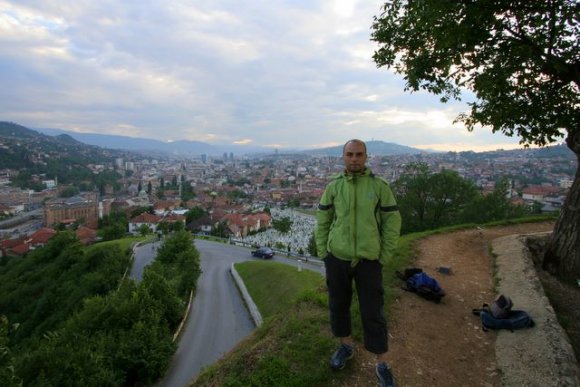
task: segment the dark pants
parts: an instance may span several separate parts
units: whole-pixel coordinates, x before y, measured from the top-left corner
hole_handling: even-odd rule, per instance
[[[357,291],[364,334],[364,345],[367,350],[376,354],[386,353],[388,349],[388,338],[386,321],[383,313],[384,301],[384,291],[382,281],[382,265],[376,260],[361,260],[355,267],[351,267],[351,262],[338,259],[330,254],[325,258],[326,279],[329,295],[329,307],[332,333],[337,337],[346,337],[351,335],[351,314],[350,310],[352,298],[352,283],[354,279]]]

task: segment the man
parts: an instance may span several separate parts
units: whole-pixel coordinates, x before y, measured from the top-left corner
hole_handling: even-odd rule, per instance
[[[354,353],[354,344],[351,335],[351,316],[350,312],[353,279],[356,286],[364,332],[364,348],[377,355],[376,373],[381,386],[394,386],[394,379],[387,361],[388,339],[386,321],[384,315],[384,292],[382,280],[382,266],[391,259],[400,234],[401,220],[393,193],[386,181],[373,175],[366,165],[367,155],[365,142],[355,139],[347,142],[343,148],[344,172],[337,176],[327,185],[319,204],[317,214],[316,243],[319,257],[324,258],[328,291],[331,326],[333,334],[340,339],[341,346],[331,357],[330,364],[333,369],[342,369]]]

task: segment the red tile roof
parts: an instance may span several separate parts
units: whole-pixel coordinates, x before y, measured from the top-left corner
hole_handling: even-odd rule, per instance
[[[45,227],[38,230],[31,235],[28,241],[31,245],[35,246],[39,245],[43,245],[47,244],[50,239],[57,233],[54,229]]]
[[[77,237],[82,244],[87,245],[92,243],[95,241],[97,234],[96,230],[90,229],[91,228],[81,226],[77,229],[75,233]]]
[[[15,246],[10,249],[9,248],[8,254],[11,255],[16,255],[20,256],[24,255],[30,251],[30,247],[29,244],[22,244]]]
[[[161,217],[157,215],[147,213],[143,213],[135,217],[130,220],[131,223],[150,223],[148,224],[158,223],[161,221]]]

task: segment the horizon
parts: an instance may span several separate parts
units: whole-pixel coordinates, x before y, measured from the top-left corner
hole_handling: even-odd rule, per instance
[[[343,146],[345,143],[330,143],[327,145],[318,147],[314,146],[297,146],[293,147],[261,146],[249,143],[237,143],[232,144],[222,143],[211,143],[194,139],[192,140],[185,139],[169,140],[165,141],[152,138],[139,137],[122,134],[114,134],[87,132],[73,132],[58,128],[34,128],[16,123],[14,123],[40,132],[47,131],[62,131],[67,133],[85,135],[114,136],[120,136],[135,139],[160,141],[166,144],[176,143],[182,141],[193,141],[219,147],[237,147],[260,148],[283,151],[305,151],[324,148]],[[422,146],[414,146],[374,138],[370,139],[362,139],[366,143],[375,141],[409,147],[427,152],[467,152],[471,151],[476,153],[506,150],[523,150],[527,148],[519,144],[513,144],[509,143],[501,144],[493,144],[477,146],[464,144],[457,146],[450,145],[446,148],[444,144],[433,148]],[[546,146],[552,146],[561,145],[563,142],[557,142]],[[528,149],[535,149],[540,147],[531,144]]]

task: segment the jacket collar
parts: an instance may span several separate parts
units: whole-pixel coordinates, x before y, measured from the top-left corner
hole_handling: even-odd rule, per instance
[[[365,167],[365,169],[361,172],[357,173],[353,173],[347,172],[346,168],[343,172],[343,175],[346,179],[351,180],[354,178],[358,177],[367,176],[371,176],[373,175],[370,169],[371,168]]]

